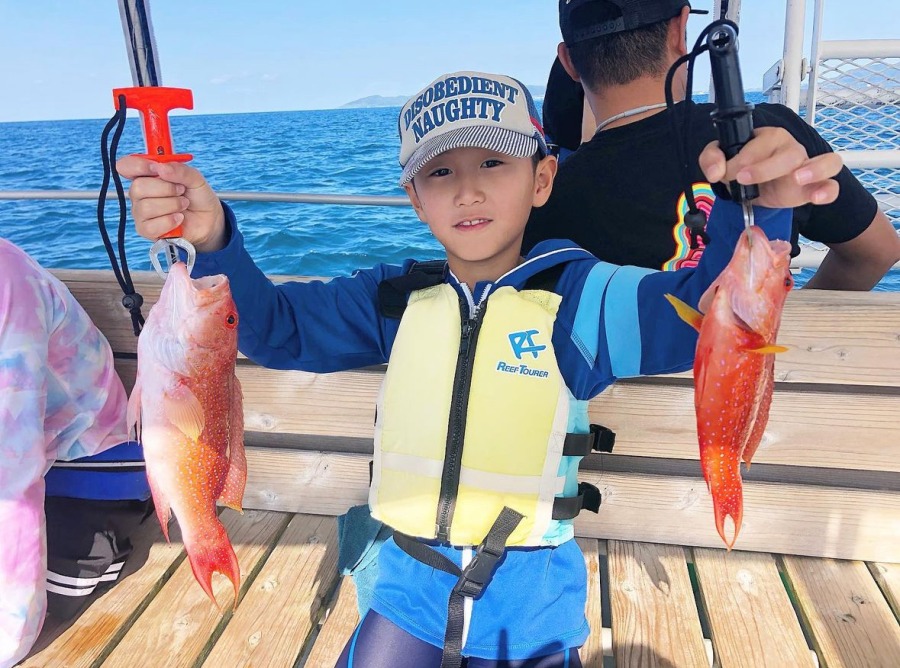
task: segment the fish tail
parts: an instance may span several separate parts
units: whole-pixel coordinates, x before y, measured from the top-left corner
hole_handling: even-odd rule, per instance
[[[212,573],[218,572],[224,575],[232,582],[234,589],[234,610],[237,606],[240,584],[240,570],[237,558],[223,526],[216,518],[210,534],[192,544],[185,543],[185,547],[194,576],[204,591],[221,611],[212,589]]]
[[[719,499],[714,498],[713,502],[714,506],[716,529],[730,552],[736,541],[741,528],[743,514],[742,499],[739,494],[736,498],[728,499],[724,502]],[[731,540],[726,537],[725,528],[725,517],[731,517],[734,528],[733,534]]]

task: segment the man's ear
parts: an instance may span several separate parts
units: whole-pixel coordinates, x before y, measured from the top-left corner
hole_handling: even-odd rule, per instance
[[[690,7],[685,5],[679,15],[670,20],[667,38],[667,42],[670,50],[674,56],[673,61],[688,52],[686,27],[688,19],[690,15]]]
[[[406,183],[403,187],[410,200],[416,214],[422,223],[427,223],[422,205],[415,189],[413,181]]]
[[[560,61],[564,69],[571,78],[576,82],[580,82],[580,78],[573,64],[567,47],[564,42],[559,42],[557,49],[557,53]]]
[[[540,160],[535,169],[535,175],[533,199],[532,206],[537,207],[543,206],[549,198],[551,193],[554,179],[558,169],[558,162],[555,156],[547,156]]]

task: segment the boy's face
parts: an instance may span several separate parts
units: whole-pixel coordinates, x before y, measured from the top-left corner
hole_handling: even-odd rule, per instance
[[[426,163],[411,183],[404,186],[418,216],[430,229],[446,250],[450,268],[460,281],[470,284],[483,280],[493,281],[518,265],[523,234],[532,206],[542,206],[549,197],[557,166],[556,159],[552,157],[542,159],[536,169],[531,158],[515,158],[499,152],[478,148],[458,148],[443,153]]]

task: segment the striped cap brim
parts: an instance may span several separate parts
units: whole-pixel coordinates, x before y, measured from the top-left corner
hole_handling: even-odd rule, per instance
[[[496,151],[513,157],[524,158],[533,156],[542,147],[536,137],[529,137],[519,132],[502,128],[481,125],[457,128],[428,140],[417,148],[404,167],[400,181],[401,186],[410,182],[428,161],[447,151],[458,148],[480,148]]]

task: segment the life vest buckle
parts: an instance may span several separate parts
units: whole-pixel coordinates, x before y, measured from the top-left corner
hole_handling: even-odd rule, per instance
[[[611,453],[614,447],[616,438],[616,433],[610,429],[604,426],[596,424],[590,424],[590,432],[594,438],[592,449],[600,452]]]
[[[460,578],[454,586],[452,593],[457,593],[477,600],[481,595],[484,588],[490,581],[497,564],[504,554],[505,549],[495,550],[483,542],[476,549],[474,558],[462,571]]]

